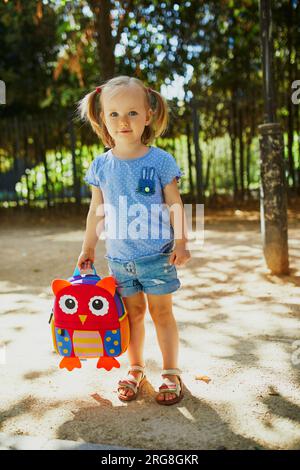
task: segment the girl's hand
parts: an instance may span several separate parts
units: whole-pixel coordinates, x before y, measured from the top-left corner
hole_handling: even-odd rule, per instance
[[[77,265],[80,270],[91,269],[93,262],[94,264],[95,257],[95,253],[94,255],[95,250],[93,249],[89,249],[87,250],[82,250],[78,258]]]
[[[171,265],[182,266],[188,262],[191,258],[191,256],[190,251],[186,249],[186,245],[184,244],[175,244],[175,247],[173,252],[170,257],[169,262]]]

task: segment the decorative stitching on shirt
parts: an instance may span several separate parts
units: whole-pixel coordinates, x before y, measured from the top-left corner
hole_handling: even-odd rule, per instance
[[[155,168],[153,167],[143,167],[141,171],[141,177],[140,177],[136,191],[137,192],[144,195],[151,195],[155,194],[155,182],[154,178],[155,174]]]

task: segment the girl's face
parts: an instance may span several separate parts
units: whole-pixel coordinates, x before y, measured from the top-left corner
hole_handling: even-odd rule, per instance
[[[116,145],[126,147],[130,144],[137,143],[141,143],[141,137],[144,131],[145,126],[149,124],[152,116],[153,112],[146,104],[146,98],[142,89],[137,86],[132,85],[130,86],[125,86],[115,93],[108,91],[101,96],[102,108],[101,116],[105,124],[110,135],[114,140]]]

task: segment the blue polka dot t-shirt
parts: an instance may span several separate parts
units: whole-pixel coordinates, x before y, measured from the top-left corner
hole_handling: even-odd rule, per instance
[[[175,179],[179,180],[183,173],[179,168],[173,156],[160,148],[150,146],[146,154],[141,157],[130,159],[122,159],[115,156],[111,150],[96,157],[91,164],[84,179],[89,184],[100,188],[103,194],[105,218],[105,230],[106,258],[122,261],[128,261],[155,254],[165,251],[174,241],[174,232],[170,220],[169,209],[164,200],[163,188]]]

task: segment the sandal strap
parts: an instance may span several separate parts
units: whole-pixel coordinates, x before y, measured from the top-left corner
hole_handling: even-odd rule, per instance
[[[130,380],[125,380],[125,379],[118,382],[118,391],[121,388],[128,388],[134,391],[134,393],[136,393],[138,388],[138,385],[137,380],[135,384]]]
[[[138,383],[138,379],[137,381],[136,377],[129,373],[130,374],[128,374],[124,377],[122,377],[124,378],[120,380],[123,382],[128,382],[136,384]]]
[[[162,375],[175,375],[179,376],[183,373],[182,372],[180,369],[176,368],[177,369],[168,369],[162,370]]]
[[[181,383],[175,383],[170,380],[171,379],[165,378],[164,377],[163,383],[159,388],[159,393],[172,393],[176,394],[177,397],[180,396],[181,390]]]
[[[129,372],[123,379],[118,382],[118,388],[129,388],[133,390],[135,394],[136,393],[140,383],[145,376],[144,371],[145,367],[139,366],[131,366]],[[139,380],[130,373],[130,371],[134,371],[134,370],[142,372],[142,376]]]
[[[145,366],[133,365],[134,366],[130,366],[130,371],[139,371],[144,372],[145,368]]]

